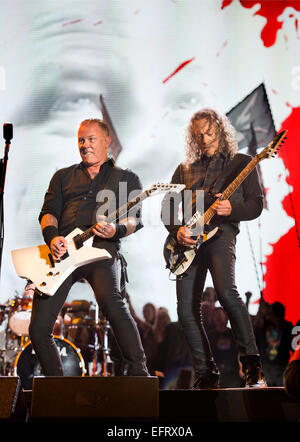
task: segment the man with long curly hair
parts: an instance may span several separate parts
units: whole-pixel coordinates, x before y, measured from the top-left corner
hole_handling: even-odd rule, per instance
[[[201,299],[208,270],[211,275],[218,300],[228,315],[236,342],[247,387],[259,387],[266,386],[261,366],[260,358],[256,344],[252,326],[247,309],[238,292],[235,281],[235,246],[240,222],[257,218],[263,210],[263,195],[256,170],[253,170],[229,199],[220,200],[215,206],[215,214],[210,223],[219,227],[218,233],[201,245],[193,262],[183,275],[177,276],[176,283],[178,318],[181,323],[193,357],[195,376],[193,389],[214,388],[219,387],[219,372],[214,360],[203,324],[201,313]],[[188,126],[186,141],[186,161],[178,166],[172,177],[172,183],[184,183],[187,190],[193,194],[190,203],[194,214],[197,200],[197,191],[204,190],[204,210],[210,207],[225,188],[246,166],[251,160],[250,156],[238,153],[234,129],[226,116],[221,115],[213,109],[204,109],[193,115]],[[192,247],[197,243],[194,232],[184,224],[187,220],[185,215],[188,205],[184,202],[186,190],[182,194],[183,221],[179,219],[178,213],[179,201],[166,196],[163,201],[163,213],[168,208],[169,222],[164,224],[173,237],[183,246]]]

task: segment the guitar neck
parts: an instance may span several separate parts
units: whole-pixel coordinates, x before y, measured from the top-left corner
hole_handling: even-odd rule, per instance
[[[257,165],[259,161],[258,155],[257,157],[256,155],[240,173],[231,184],[229,184],[227,188],[222,192],[222,196],[219,200],[226,200],[230,198],[230,197],[235,191],[242,183]],[[204,214],[204,224],[205,224],[209,223],[212,218],[215,214],[216,212],[214,208],[214,204],[212,204],[207,210]]]
[[[241,184],[257,165],[260,160],[259,160],[258,156],[255,156],[235,179],[231,184],[229,184],[227,188],[223,191],[221,200],[227,200]],[[204,224],[208,224],[216,212],[214,208],[214,202],[205,212],[203,217],[199,211],[196,212],[187,224],[187,226],[191,228],[195,227],[196,223]]]
[[[150,196],[150,192],[146,191],[144,191],[135,198],[124,204],[118,209],[114,212],[106,217],[105,221],[108,223],[113,223],[117,220],[124,215],[125,215],[134,207],[141,204],[144,200]],[[89,239],[94,236],[93,230],[96,226],[96,224],[94,224],[80,235],[80,239],[83,243]]]
[[[230,185],[222,192],[222,196],[215,201],[219,201],[229,199],[230,197],[257,165],[259,162],[265,158],[269,158],[276,155],[278,149],[284,142],[286,138],[287,130],[284,130],[275,136],[273,140],[267,145],[261,153],[256,155],[240,173]],[[200,212],[196,212],[191,219],[186,225],[189,227],[194,227],[197,222],[203,226],[204,224],[208,224],[216,212],[214,207],[215,203],[213,203],[206,212],[202,216]]]

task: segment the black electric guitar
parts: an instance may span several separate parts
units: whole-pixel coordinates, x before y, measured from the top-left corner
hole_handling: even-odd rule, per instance
[[[11,253],[14,266],[18,276],[32,282],[38,291],[49,296],[53,295],[69,275],[77,268],[84,265],[99,260],[108,259],[112,257],[106,250],[92,246],[94,234],[93,231],[94,225],[83,232],[79,227],[75,229],[65,237],[68,244],[67,252],[61,261],[54,261],[53,257],[48,246],[44,244],[36,246],[14,250]],[[125,216],[132,208],[141,204],[146,198],[171,191],[177,193],[182,191],[186,186],[182,184],[165,184],[159,183],[153,185],[147,190],[141,193],[133,199],[123,205],[117,210],[108,216],[105,221],[109,223],[113,223],[122,216]]]
[[[202,214],[198,210],[193,216],[185,225],[191,229],[197,227],[199,233],[196,236],[197,243],[191,247],[187,247],[180,244],[175,237],[169,234],[165,242],[163,252],[166,263],[166,267],[175,275],[181,275],[189,268],[193,261],[200,246],[215,235],[219,228],[210,226],[210,221],[216,213],[216,206],[219,201],[228,199],[241,184],[257,165],[261,161],[276,155],[277,151],[286,138],[287,130],[285,130],[276,135],[274,138],[262,152],[256,155],[223,192],[221,196]]]

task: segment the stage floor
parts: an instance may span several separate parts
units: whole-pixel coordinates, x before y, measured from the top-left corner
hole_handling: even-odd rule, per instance
[[[196,391],[184,390],[160,390],[158,393],[158,415],[146,419],[146,421],[151,421],[162,424],[182,424],[212,422],[295,422],[300,422],[300,402],[291,400],[285,393],[284,388],[276,387],[270,387],[262,389],[256,388],[251,389],[235,388]],[[30,409],[32,398],[32,391],[24,391],[27,403],[29,420],[30,420]],[[134,422],[144,420],[139,418],[128,418],[121,416],[110,416],[109,420],[125,420]],[[87,418],[82,415],[82,419]],[[107,421],[107,416],[103,417]],[[100,421],[103,418],[99,416]]]
[[[275,423],[292,422],[300,422],[300,401],[295,401],[288,397],[284,389],[280,387],[256,388],[237,388],[202,390],[159,390],[158,378],[152,377],[42,377],[34,378],[32,390],[22,390],[19,377],[0,377],[0,420],[12,420],[22,422],[32,422],[40,420],[76,420],[93,420],[105,422],[123,422],[132,423],[143,422],[164,425],[180,425],[209,423],[250,422],[271,422]]]
[[[266,388],[233,388],[223,389],[191,391],[187,390],[159,391],[159,416],[161,422],[173,419],[179,422],[264,422],[300,422],[300,402],[292,401],[285,393],[284,388],[276,387],[270,387]]]

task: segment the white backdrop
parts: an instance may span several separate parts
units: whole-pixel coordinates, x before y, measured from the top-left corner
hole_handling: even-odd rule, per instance
[[[156,182],[169,182],[177,164],[184,159],[184,142],[185,130],[192,113],[205,106],[215,107],[222,112],[227,112],[261,83],[265,82],[276,130],[291,111],[286,102],[294,106],[300,104],[299,54],[300,41],[294,21],[300,14],[289,6],[278,19],[282,25],[272,46],[266,47],[261,38],[261,32],[266,23],[266,18],[253,15],[260,8],[259,3],[250,9],[245,8],[236,0],[222,10],[222,0],[133,0],[39,1],[3,0],[0,5],[0,123],[13,122],[14,136],[10,150],[5,191],[5,239],[2,265],[0,303],[23,292],[24,282],[16,276],[10,256],[12,249],[38,244],[43,242],[37,218],[50,178],[57,169],[80,161],[77,145],[77,128],[82,119],[100,116],[99,95],[103,96],[123,147],[117,165],[130,168],[139,174],[145,188]],[[162,256],[162,248],[167,233],[160,221],[160,197],[146,200],[143,208],[145,228],[123,242],[122,250],[128,262],[129,281],[128,290],[138,314],[146,301],[168,308],[172,319],[176,321],[175,283],[169,280]],[[260,218],[248,224],[255,260],[252,256],[246,224],[242,224],[237,249],[237,284],[242,297],[247,290],[253,293],[252,302],[260,298],[257,278],[262,279],[260,264],[271,251],[269,243],[276,241],[293,226],[294,220],[286,215],[280,203],[288,191],[282,162],[279,158],[261,163],[264,184],[268,189],[269,210],[265,210]],[[70,293],[69,300],[86,297],[92,300],[92,294],[87,286],[76,284]],[[163,82],[180,64],[195,58],[168,81]],[[249,312],[255,313],[258,305],[252,304]]]

